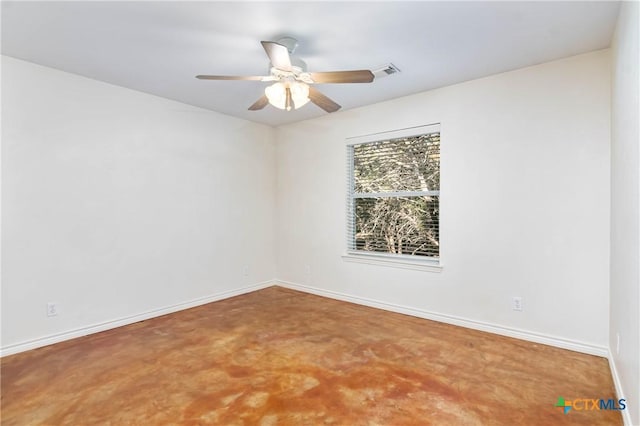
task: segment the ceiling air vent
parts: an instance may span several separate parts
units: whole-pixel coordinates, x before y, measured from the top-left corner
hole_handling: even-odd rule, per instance
[[[388,64],[384,66],[377,69],[373,70],[372,71],[376,79],[388,76],[394,74],[399,73],[400,71],[396,66],[391,63]]]

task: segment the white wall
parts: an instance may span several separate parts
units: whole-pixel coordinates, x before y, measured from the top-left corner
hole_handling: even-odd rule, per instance
[[[289,285],[321,293],[390,307],[450,321],[514,335],[523,329],[528,337],[605,355],[608,342],[609,252],[609,202],[610,82],[609,50],[604,50],[527,68],[278,128],[277,133],[277,228],[278,280]],[[441,273],[416,271],[342,261],[345,244],[345,137],[442,122],[441,252],[444,268]],[[511,296],[524,297],[524,312],[516,312],[511,309]],[[403,78],[401,74],[387,78]]]
[[[636,2],[622,2],[616,32],[612,46],[612,102],[611,195],[611,250],[610,343],[612,361],[616,369],[620,394],[630,402],[628,412],[630,424],[640,425],[640,294],[640,145],[639,117],[640,79],[639,65],[640,61],[640,4]],[[618,352],[618,335],[621,340]]]
[[[63,332],[68,337],[93,325],[147,313],[198,299],[236,292],[247,286],[271,280],[275,274],[274,238],[275,144],[272,128],[13,59],[2,57],[2,245],[2,346],[5,353],[30,347],[26,342],[37,340],[32,346],[52,341],[45,339]],[[59,303],[59,316],[48,318],[45,313],[47,301]],[[249,275],[243,275],[243,265],[249,265]]]

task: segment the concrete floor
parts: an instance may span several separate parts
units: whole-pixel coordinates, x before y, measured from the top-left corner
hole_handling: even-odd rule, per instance
[[[566,414],[556,404],[558,398],[615,399],[614,388],[606,359],[346,303],[276,287],[260,291],[1,359],[1,425],[90,425],[94,424],[133,425],[448,425],[622,425],[620,412],[605,410],[571,410]]]

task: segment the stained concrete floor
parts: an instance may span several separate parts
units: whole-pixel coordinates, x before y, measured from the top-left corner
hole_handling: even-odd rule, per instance
[[[568,400],[580,398],[615,398],[613,385],[606,359],[328,299],[275,287],[81,338],[3,358],[1,362],[1,425],[280,425],[622,425],[620,412],[604,410],[563,412],[562,408],[554,406],[560,396]]]

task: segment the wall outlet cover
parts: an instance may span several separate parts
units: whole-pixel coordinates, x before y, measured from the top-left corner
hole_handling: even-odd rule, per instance
[[[521,297],[513,297],[512,304],[512,309],[516,311],[523,311],[523,298]]]
[[[47,303],[47,316],[51,317],[53,316],[57,316],[58,314],[58,308],[57,303],[52,302],[48,302],[50,303]]]

